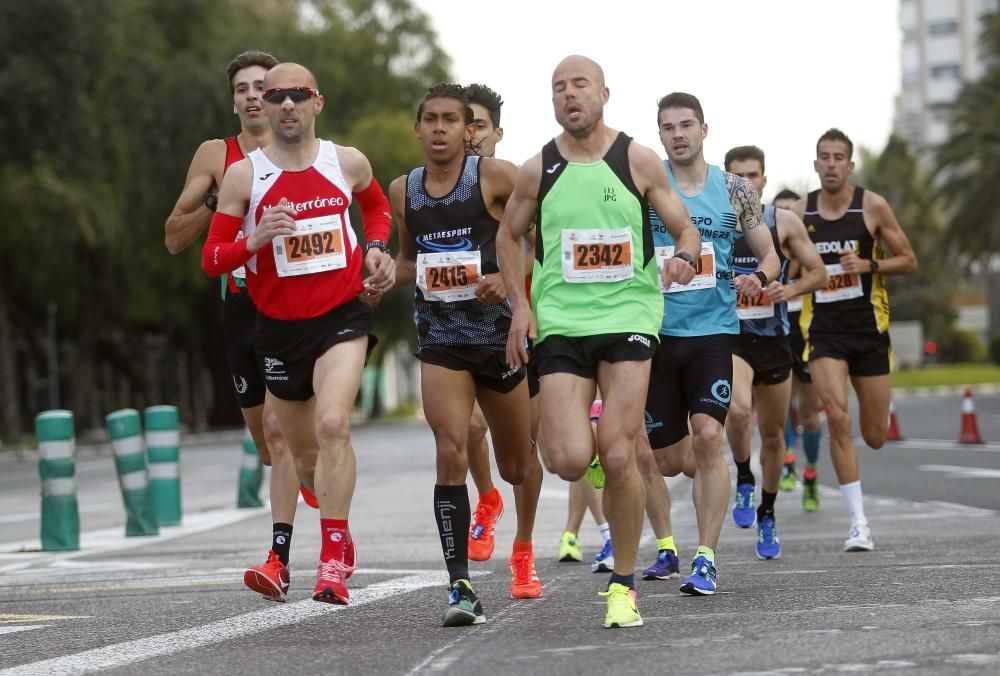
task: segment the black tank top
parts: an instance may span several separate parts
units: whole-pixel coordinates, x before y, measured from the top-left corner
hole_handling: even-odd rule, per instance
[[[764,336],[787,336],[789,332],[789,323],[787,311],[787,303],[764,303],[766,294],[764,293],[754,299],[750,299],[738,294],[737,301],[737,311],[740,316],[740,333]],[[733,275],[751,274],[758,268],[758,261],[742,232],[736,232],[733,249]],[[788,261],[782,250],[776,222],[776,208],[772,205],[763,205],[764,222],[767,226],[780,263],[780,270],[776,280],[785,285],[788,267]],[[741,315],[768,314],[768,316],[747,318]]]
[[[414,237],[419,260],[428,260],[435,254],[454,254],[458,252],[479,252],[482,275],[499,272],[495,242],[499,222],[489,214],[481,192],[478,156],[466,156],[459,179],[451,192],[440,198],[429,197],[424,187],[425,167],[416,168],[407,175],[405,207],[405,223],[410,234]],[[507,300],[493,306],[482,304],[477,299],[448,301],[427,300],[421,288],[420,268],[418,263],[418,283],[414,291],[415,317],[419,346],[476,346],[499,350],[505,349],[512,314]],[[437,271],[427,275],[424,283],[433,287],[446,288],[462,279],[441,280]],[[430,256],[422,259],[421,254]]]
[[[888,297],[882,274],[846,274],[840,267],[840,252],[852,248],[861,259],[877,259],[883,257],[881,246],[874,239],[866,226],[862,209],[864,189],[855,186],[852,201],[842,217],[834,221],[828,221],[820,216],[818,206],[819,190],[809,193],[803,219],[810,236],[827,267],[829,278],[827,286],[804,298],[801,323],[804,336],[856,334],[878,334],[888,331],[889,315]]]

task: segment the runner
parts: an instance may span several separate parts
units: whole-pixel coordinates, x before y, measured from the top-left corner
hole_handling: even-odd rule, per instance
[[[683,471],[693,457],[696,468],[692,493],[698,519],[699,545],[693,561],[691,575],[684,580],[680,591],[694,595],[714,595],[717,585],[715,554],[729,498],[729,473],[723,453],[723,429],[730,400],[733,369],[731,336],[740,333],[735,301],[737,292],[754,299],[779,272],[779,262],[767,229],[758,227],[763,221],[759,196],[748,181],[706,163],[702,145],[709,130],[698,98],[677,91],[662,98],[658,104],[659,137],[669,158],[664,162],[674,189],[678,192],[702,238],[696,277],[687,285],[666,286],[663,295],[664,317],[660,332],[660,344],[648,390],[645,417],[648,440],[640,439],[640,456],[645,455],[650,445],[658,467],[674,472]],[[662,529],[669,518],[666,486],[660,476],[645,474],[651,523],[662,548],[671,533]],[[733,275],[732,256],[738,225],[760,265],[748,274]],[[653,232],[658,254],[671,255],[674,240],[654,218]],[[652,466],[647,456],[643,468]]]
[[[642,483],[635,464],[635,445],[640,432],[641,404],[664,307],[656,283],[688,282],[695,274],[689,262],[698,251],[698,238],[655,153],[604,124],[603,109],[609,96],[601,67],[589,58],[571,55],[558,64],[551,80],[555,118],[564,130],[521,168],[497,238],[501,269],[514,313],[507,343],[507,362],[514,369],[528,363],[527,339],[536,340],[539,371],[542,381],[542,418],[548,465],[567,481],[581,478],[596,452],[588,414],[598,384],[603,396],[603,412],[598,423],[597,444],[606,476],[604,505],[615,547],[615,563],[607,591],[606,628],[642,625],[636,602],[633,573],[642,522]],[[647,209],[649,202],[678,239],[681,256],[666,259],[658,276]],[[530,306],[520,282],[524,278],[520,239],[534,222],[538,224]]]
[[[781,554],[774,504],[779,487],[785,451],[784,426],[791,395],[790,376],[793,360],[788,339],[789,327],[786,306],[787,299],[810,293],[826,284],[826,270],[801,220],[790,211],[765,204],[763,215],[781,264],[781,272],[756,299],[738,296],[737,313],[740,319],[740,333],[734,342],[732,398],[726,423],[727,436],[737,469],[736,497],[733,512],[734,523],[741,528],[757,525],[755,552],[759,559],[777,559]],[[766,181],[764,152],[755,145],[732,148],[725,156],[725,170],[752,182],[758,194],[763,194]],[[757,418],[761,442],[762,490],[760,505],[754,510],[755,478],[750,468],[752,427],[754,410]],[[738,232],[734,247],[734,273],[749,274],[759,263],[742,234]],[[786,280],[788,262],[794,262],[803,272],[793,281]]]
[[[414,294],[424,412],[434,434],[437,448],[437,482],[434,489],[435,515],[449,577],[449,598],[442,622],[444,626],[466,626],[485,622],[485,613],[469,579],[466,533],[471,520],[467,486],[469,425],[474,403],[478,402],[489,424],[501,477],[515,485],[526,481],[531,463],[537,464],[531,437],[531,417],[525,368],[508,368],[502,358],[511,316],[501,278],[483,279],[498,272],[495,240],[500,217],[514,186],[516,167],[508,162],[464,153],[473,115],[461,85],[441,83],[428,90],[417,111],[416,133],[422,144],[427,163],[396,179],[390,186],[390,198],[400,234],[397,285],[416,283]],[[511,565],[514,576],[511,592],[515,598],[540,597],[542,589],[534,569],[530,534],[527,542],[516,540]]]
[[[785,437],[787,450],[779,486],[782,491],[792,491],[796,486],[797,474],[794,449],[797,438],[801,437],[805,460],[802,476],[802,505],[805,512],[817,511],[819,504],[819,495],[817,485],[817,467],[822,431],[822,426],[819,413],[821,406],[813,386],[808,364],[803,355],[805,345],[800,325],[802,297],[788,300],[789,338],[793,358],[792,375],[792,397],[785,425]],[[788,208],[801,198],[797,193],[786,189],[775,195],[774,204],[780,208]],[[788,279],[793,280],[799,277],[799,267],[793,261],[789,266]]]
[[[236,393],[245,421],[264,464],[272,467],[269,489],[272,518],[272,544],[265,564],[248,568],[244,576],[246,585],[272,600],[284,601],[289,581],[287,566],[299,487],[299,481],[294,462],[283,439],[276,419],[265,403],[266,391],[262,375],[254,355],[254,327],[257,311],[249,295],[245,290],[245,271],[239,269],[231,275],[225,275],[222,287],[224,346]],[[191,163],[184,188],[165,226],[165,243],[171,254],[178,254],[195,242],[209,225],[217,203],[217,194],[224,173],[231,165],[245,157],[245,153],[267,145],[271,138],[271,129],[262,107],[263,79],[268,70],[278,63],[272,55],[258,51],[248,51],[237,56],[226,68],[235,111],[241,122],[241,133],[233,137],[205,141],[198,149]]]
[[[218,205],[201,258],[204,270],[214,276],[247,265],[247,287],[258,309],[255,349],[275,411],[302,480],[318,497],[322,545],[313,600],[346,605],[350,597],[345,582],[356,566],[356,551],[347,522],[355,482],[355,458],[350,436],[350,413],[359,389],[369,338],[369,308],[356,299],[365,287],[383,290],[393,285],[395,264],[386,251],[390,225],[389,204],[373,176],[368,160],[357,150],[315,138],[315,119],[325,105],[312,72],[300,65],[288,63],[273,67],[264,78],[263,107],[272,128],[272,143],[233,165],[223,179]],[[360,205],[368,242],[364,255],[349,222],[348,207],[355,198]],[[364,286],[361,280],[362,263],[371,273]]]
[[[851,185],[848,180],[854,169],[852,141],[840,130],[831,128],[818,139],[814,164],[822,186],[792,207],[803,220],[830,276],[827,286],[804,298],[801,322],[812,378],[825,412],[830,436],[830,455],[850,514],[850,532],[844,546],[845,551],[870,551],[875,547],[863,506],[859,464],[851,435],[852,423],[848,408],[847,385],[849,379],[859,403],[861,433],[867,445],[877,449],[884,444],[888,426],[892,358],[889,334],[889,305],[884,276],[910,274],[917,269],[916,257],[888,202],[878,194]]]

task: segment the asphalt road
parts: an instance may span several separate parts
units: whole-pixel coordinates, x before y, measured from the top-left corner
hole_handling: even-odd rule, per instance
[[[597,595],[607,581],[587,566],[554,561],[565,518],[566,487],[557,477],[546,475],[534,542],[544,598],[512,602],[506,563],[514,528],[512,493],[503,486],[508,512],[497,528],[498,545],[492,561],[473,565],[474,583],[487,611],[487,624],[458,630],[439,627],[447,584],[431,509],[434,463],[432,438],[424,423],[365,426],[354,431],[360,473],[351,520],[361,566],[351,581],[352,604],[344,609],[310,601],[318,546],[317,512],[300,504],[292,549],[292,586],[287,605],[268,603],[242,586],[242,570],[263,560],[271,537],[267,510],[234,510],[240,448],[236,440],[183,449],[184,524],[153,538],[124,538],[124,516],[110,455],[81,452],[79,486],[84,549],[73,553],[24,552],[38,536],[38,477],[34,458],[0,457],[0,674],[65,674],[98,671],[127,674],[339,673],[572,674],[590,673],[759,674],[875,672],[926,674],[1000,672],[1000,432],[996,427],[1000,396],[977,398],[981,430],[990,443],[970,448],[957,445],[959,398],[897,399],[901,426],[908,441],[861,451],[866,507],[877,545],[874,553],[842,553],[848,523],[845,509],[823,447],[821,509],[813,514],[800,510],[801,491],[780,494],[777,505],[783,557],[759,562],[753,554],[754,533],[726,523],[718,553],[720,592],[714,598],[681,596],[676,581],[638,583],[644,627],[613,631],[602,627],[604,603]],[[689,481],[671,480],[675,532],[684,566],[697,544]],[[600,539],[588,516],[581,534],[586,556],[593,557]],[[639,563],[647,565],[655,555],[655,543],[647,527]]]

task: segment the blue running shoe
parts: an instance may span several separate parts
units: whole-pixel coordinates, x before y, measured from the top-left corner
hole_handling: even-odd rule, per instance
[[[642,580],[663,580],[679,578],[679,562],[676,553],[672,550],[664,550],[659,552],[657,558],[652,565],[644,570],[642,574]]]
[[[614,554],[611,540],[609,538],[605,543],[603,548],[596,556],[592,564],[592,572],[597,573],[603,573],[612,572],[614,567]]]
[[[733,519],[736,525],[741,528],[748,528],[754,525],[756,518],[756,510],[754,506],[754,494],[755,488],[753,484],[746,483],[737,485],[736,495],[732,512]]]
[[[707,558],[703,556],[697,556],[692,563],[692,572],[690,576],[685,579],[680,589],[681,592],[692,595],[711,595],[716,592],[717,584],[717,573],[714,564],[709,562]]]
[[[777,534],[774,516],[766,515],[758,522],[757,529],[757,542],[755,547],[757,557],[762,560],[773,559],[779,558],[781,554],[781,550],[780,541]]]

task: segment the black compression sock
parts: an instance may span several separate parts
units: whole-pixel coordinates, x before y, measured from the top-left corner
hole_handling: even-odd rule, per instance
[[[272,549],[279,558],[282,563],[287,566],[289,561],[290,547],[293,525],[285,523],[273,523]]]
[[[752,472],[750,468],[750,459],[744,462],[737,461],[735,462],[737,469],[737,484],[746,484],[755,485],[755,480]]]
[[[634,574],[622,575],[612,572],[609,581],[609,586],[613,583],[621,584],[634,590]]]
[[[761,503],[758,507],[757,512],[758,523],[764,516],[769,516],[774,517],[774,505],[777,493],[770,493],[766,491],[762,491],[761,496]]]
[[[471,511],[467,488],[465,484],[457,486],[435,485],[434,492],[434,511],[445,561],[449,574],[450,584],[460,579],[468,579],[468,535],[471,519]]]

